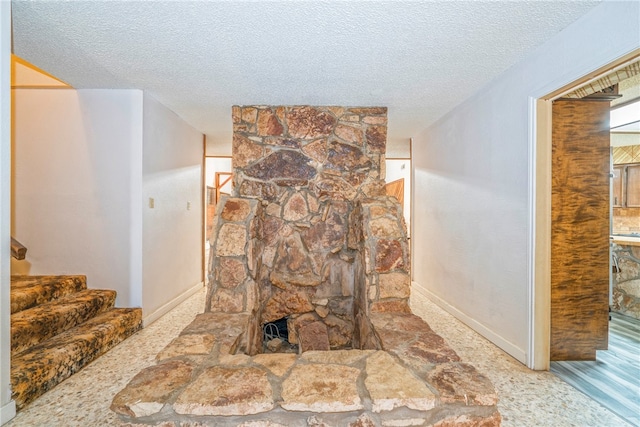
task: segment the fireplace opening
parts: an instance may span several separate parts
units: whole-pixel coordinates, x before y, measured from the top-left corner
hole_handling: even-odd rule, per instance
[[[288,321],[287,317],[283,317],[283,318],[263,324],[262,328],[263,332],[263,353],[298,353],[298,345],[292,344],[289,340],[289,336]]]

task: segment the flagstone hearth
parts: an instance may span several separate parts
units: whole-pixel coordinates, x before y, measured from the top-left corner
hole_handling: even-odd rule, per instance
[[[140,372],[113,400],[112,409],[121,415],[124,425],[181,427],[212,426],[493,426],[501,424],[493,385],[471,365],[463,362],[427,324],[409,311],[410,265],[408,238],[400,203],[384,191],[384,157],[386,142],[386,107],[243,106],[233,108],[233,146],[234,194],[219,201],[212,228],[208,288],[205,311],[157,356],[157,364]]]
[[[199,316],[157,356],[157,364],[140,372],[113,400],[112,409],[120,414],[125,426],[162,426],[166,427],[227,426],[499,426],[501,418],[496,406],[497,397],[492,383],[471,365],[463,362],[423,320],[412,314],[382,313],[372,314],[372,322],[381,339],[383,350],[355,350],[311,351],[300,354],[233,354],[241,344],[249,319],[248,314],[204,313]]]

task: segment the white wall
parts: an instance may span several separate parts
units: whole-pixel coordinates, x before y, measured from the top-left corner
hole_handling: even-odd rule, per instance
[[[11,104],[10,97],[5,95],[10,93],[11,69],[10,61],[11,47],[11,3],[7,1],[0,1],[0,92],[3,96],[0,96],[0,424],[3,424],[15,416],[15,402],[11,400],[10,373],[10,253],[10,224],[11,202],[10,192],[11,140]]]
[[[141,306],[141,253],[131,236],[141,232],[140,201],[130,196],[140,192],[140,158],[142,139],[142,91],[132,90],[14,89],[15,135],[14,196],[12,234],[28,248],[26,261],[13,262],[12,272],[16,274],[87,274],[88,287],[114,289],[118,293],[117,306]]]
[[[202,286],[202,215],[203,211],[201,185],[203,150],[203,135],[190,126],[174,113],[145,93],[144,97],[143,170],[143,236],[142,240],[143,258],[143,315],[146,323],[153,321]],[[152,209],[149,204],[150,197],[154,200]]]
[[[387,140],[386,150],[385,154],[387,159],[392,158],[411,158],[411,148],[410,139],[403,139],[401,140]]]
[[[13,234],[28,248],[26,261],[12,261],[12,273],[17,274],[86,274],[89,288],[115,289],[118,293],[117,306],[142,307],[145,323],[151,322],[188,296],[202,282],[202,228],[201,211],[202,135],[165,107],[146,94],[134,90],[15,89],[15,148]],[[155,209],[149,208],[148,198],[155,198]]]
[[[640,2],[604,2],[556,36],[415,138],[413,146],[414,186],[414,281],[440,304],[522,362],[527,360],[529,333],[528,321],[531,248],[533,237],[529,231],[533,218],[530,202],[532,183],[529,170],[532,165],[530,99],[543,96],[579,78],[640,47]]]
[[[618,146],[623,146],[640,145],[640,133],[616,133],[612,132],[610,135],[611,141],[611,146],[617,147]]]
[[[231,141],[223,141],[217,140],[211,137],[207,136],[206,141],[206,146],[205,148],[207,156],[232,156],[232,145]],[[229,111],[229,120],[231,124],[231,108]]]

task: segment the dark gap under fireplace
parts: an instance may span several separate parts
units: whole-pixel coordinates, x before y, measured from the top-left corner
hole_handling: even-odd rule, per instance
[[[263,346],[262,353],[298,353],[298,346],[289,341],[288,319],[285,317],[280,319],[262,324],[263,338]]]

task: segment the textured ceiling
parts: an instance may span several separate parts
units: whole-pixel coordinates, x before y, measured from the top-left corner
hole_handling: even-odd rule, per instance
[[[376,105],[389,107],[389,142],[406,140],[417,134],[531,51],[594,7],[599,1],[211,1],[13,1],[14,53],[75,87],[80,88],[138,88],[148,92],[218,144],[231,140],[231,105],[238,104]]]

